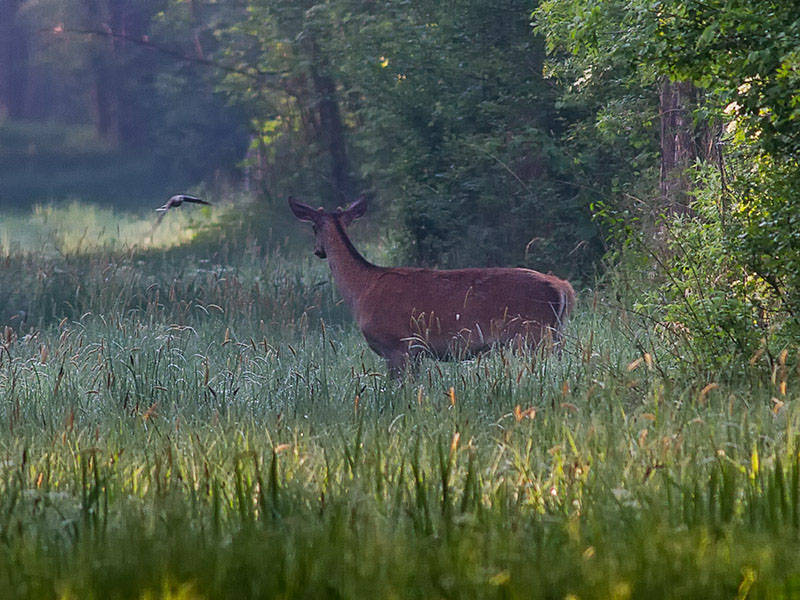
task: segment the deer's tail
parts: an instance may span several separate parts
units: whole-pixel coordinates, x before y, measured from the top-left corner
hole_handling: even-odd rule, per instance
[[[563,285],[558,290],[560,302],[556,310],[556,318],[558,327],[563,327],[570,315],[574,306],[575,298],[575,292],[571,285],[567,282],[563,282]]]

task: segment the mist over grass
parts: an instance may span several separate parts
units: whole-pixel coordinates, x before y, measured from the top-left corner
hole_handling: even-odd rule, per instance
[[[8,234],[59,239],[49,250],[29,241],[3,253],[0,263],[0,594],[28,598],[668,598],[795,597],[800,590],[797,561],[800,502],[798,355],[793,347],[775,358],[757,354],[745,369],[699,374],[662,328],[630,311],[614,289],[581,292],[562,358],[515,353],[504,347],[464,363],[424,362],[419,379],[398,384],[387,378],[382,361],[369,351],[330,282],[325,262],[295,250],[282,236],[262,237],[249,227],[257,217],[233,218],[240,211],[174,212],[150,243],[138,242],[153,216],[124,216],[77,204],[16,216]]]
[[[158,213],[141,210],[134,213],[73,200],[67,202],[36,205],[29,211],[4,212],[0,224],[0,255],[35,252],[48,253],[71,253],[90,252],[109,248],[126,249],[137,248],[141,250],[172,247],[190,242],[197,233],[198,229],[212,224],[216,216],[213,208],[204,208],[191,211],[172,210],[161,223],[157,223]]]

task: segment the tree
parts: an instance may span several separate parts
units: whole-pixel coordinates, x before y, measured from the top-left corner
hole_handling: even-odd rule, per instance
[[[374,184],[401,225],[400,250],[418,264],[460,265],[471,264],[526,264],[573,274],[595,257],[599,239],[587,209],[593,193],[578,183],[582,167],[563,142],[575,114],[558,108],[558,81],[545,71],[544,42],[530,28],[530,2],[513,0],[490,4],[469,0],[446,4],[425,0],[409,3],[338,2],[334,45],[345,95],[358,123],[352,139],[364,174]]]
[[[169,4],[167,0],[143,0],[133,4],[123,0],[47,0],[28,6],[27,18],[37,26],[33,59],[46,92],[37,95],[38,119],[75,123],[91,123],[106,153],[121,161],[129,160],[152,174],[154,178],[180,185],[218,179],[220,173],[233,172],[244,154],[247,140],[246,119],[240,112],[227,106],[223,95],[214,92],[214,87],[221,76],[214,68],[213,61],[205,60],[203,46],[215,51],[214,38],[207,30],[215,25],[220,10],[196,2]]]
[[[247,4],[247,10],[229,12],[227,26],[220,28],[218,39],[220,45],[219,60],[244,66],[252,72],[270,74],[262,78],[253,78],[244,73],[227,73],[221,86],[231,99],[250,114],[254,137],[251,147],[266,195],[270,197],[292,194],[319,196],[332,203],[342,203],[351,199],[357,189],[348,146],[348,130],[341,106],[340,91],[330,52],[330,33],[334,23],[328,5],[286,0],[257,0]]]
[[[20,11],[22,4],[22,0],[0,0],[0,117],[21,118],[27,116],[30,43],[30,33],[28,25]]]
[[[787,311],[795,328],[800,326],[800,238],[797,233],[800,225],[800,198],[797,193],[800,176],[800,47],[800,11],[797,3],[770,1],[752,4],[740,0],[725,2],[715,0],[711,2],[670,3],[660,32],[682,42],[665,50],[661,60],[662,68],[677,76],[693,80],[716,99],[718,110],[727,114],[732,134],[730,155],[736,161],[732,176],[732,194],[726,203],[731,212],[725,232],[727,246],[735,251],[743,265],[770,286],[782,310]]]
[[[712,124],[696,117],[696,112],[703,107],[704,96],[689,79],[672,76],[658,68],[653,42],[661,37],[658,27],[660,5],[646,2],[591,2],[584,0],[547,0],[535,12],[537,30],[544,35],[556,63],[575,79],[588,78],[588,87],[601,97],[597,125],[601,126],[606,113],[632,110],[640,113],[643,107],[638,98],[647,97],[655,101],[645,108],[644,116],[657,114],[658,138],[644,142],[651,134],[635,125],[631,131],[633,145],[657,143],[656,150],[659,156],[659,177],[660,203],[654,207],[657,213],[686,214],[690,212],[692,177],[689,171],[698,159],[708,160],[712,146],[708,141],[718,129]]]
[[[740,350],[746,350],[760,339],[783,331],[795,336],[800,328],[800,238],[798,232],[800,165],[797,159],[800,148],[800,9],[796,2],[725,0],[676,0],[593,3],[583,0],[545,2],[537,15],[552,48],[567,47],[591,72],[616,70],[631,82],[637,77],[648,86],[660,81],[662,128],[662,136],[662,194],[668,197],[678,195],[697,200],[698,221],[673,221],[668,279],[660,305],[684,306],[684,324],[693,320],[692,312],[717,319],[714,328],[703,318],[693,324],[697,338],[719,335],[719,340],[736,340]],[[678,180],[663,176],[674,169],[684,174]],[[701,242],[686,253],[685,239]],[[693,179],[682,182],[694,162]]]

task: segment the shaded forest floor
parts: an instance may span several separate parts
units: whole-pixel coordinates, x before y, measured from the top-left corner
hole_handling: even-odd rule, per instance
[[[0,121],[0,211],[21,210],[40,199],[59,200],[67,198],[80,198],[123,209],[147,207],[148,199],[170,195],[168,190],[179,190],[188,185],[190,180],[185,174],[174,173],[165,163],[162,149],[161,156],[152,151],[115,149],[99,140],[93,127],[85,125],[66,125],[53,122],[15,121]]]
[[[382,363],[367,348],[331,286],[325,263],[298,251],[282,240],[255,237],[223,209],[205,213],[178,213],[146,242],[150,217],[127,216],[118,229],[100,226],[92,236],[69,224],[87,213],[81,207],[47,212],[61,227],[37,229],[35,217],[19,215],[6,240],[27,226],[26,241],[43,235],[54,243],[0,244],[0,595],[31,598],[787,598],[800,596],[800,460],[798,450],[800,364],[793,348],[771,364],[759,354],[744,368],[699,375],[671,344],[666,352],[662,330],[625,308],[613,290],[581,293],[561,359],[516,354],[503,348],[466,363],[424,363],[419,379],[399,385],[387,379]]]

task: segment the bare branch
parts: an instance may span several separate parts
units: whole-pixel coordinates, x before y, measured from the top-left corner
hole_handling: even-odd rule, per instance
[[[255,67],[240,67],[228,65],[200,56],[188,56],[179,51],[151,41],[147,36],[137,37],[130,36],[110,29],[83,29],[67,28],[60,24],[54,28],[41,29],[40,31],[58,36],[64,34],[107,37],[118,40],[155,51],[178,60],[198,64],[217,69],[230,73],[241,75],[262,83],[278,83],[287,72],[261,70]]]

